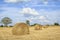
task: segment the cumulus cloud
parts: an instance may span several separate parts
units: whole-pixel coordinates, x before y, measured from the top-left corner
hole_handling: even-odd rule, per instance
[[[49,22],[49,20],[44,16],[40,16],[39,19],[44,22]]]
[[[26,14],[33,15],[39,15],[39,14],[35,9],[29,8],[24,8],[19,12],[23,14],[24,14],[28,15]]]
[[[43,20],[47,18],[45,16],[41,16],[40,15],[39,19]]]
[[[5,0],[5,2],[11,3],[22,2],[27,2],[31,0]]]
[[[48,1],[46,1],[42,2],[46,5],[48,4]]]
[[[0,13],[0,20],[5,17],[7,17],[11,18],[13,23],[12,24],[12,25],[18,22],[23,22],[24,19],[25,21],[25,19],[22,14],[19,14],[19,12],[20,10],[16,8],[12,7],[1,7],[0,10],[4,10],[4,11]],[[21,19],[21,17],[22,17],[22,18]]]
[[[33,4],[44,3],[42,4],[46,5],[48,4],[48,0],[5,0],[3,1],[9,3],[13,3],[24,2],[28,2]]]
[[[10,2],[17,2],[17,0],[6,0],[4,1],[9,3]]]
[[[35,20],[37,21],[38,20],[40,22],[49,22],[49,20],[44,16],[39,16],[33,17],[33,16],[28,19],[31,21],[31,22]]]
[[[43,4],[47,5],[48,4],[48,0],[42,0]]]
[[[48,4],[48,0],[35,0],[31,2],[33,3],[31,4],[40,4],[47,5]]]
[[[40,16],[39,19],[44,22],[49,22],[49,20],[44,16]]]

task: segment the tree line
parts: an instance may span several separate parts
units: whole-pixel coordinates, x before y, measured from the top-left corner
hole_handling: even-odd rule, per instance
[[[12,23],[12,19],[8,17],[4,17],[4,19],[3,17],[0,23],[2,23],[2,25],[0,25],[0,27],[8,27],[8,25]],[[26,24],[30,25],[29,20],[26,20]],[[10,27],[12,27],[11,25]]]
[[[7,27],[9,26],[7,25],[12,23],[12,19],[8,17],[4,17],[4,19],[3,17],[0,23],[4,24],[2,25],[0,25],[0,27],[4,27],[2,26]],[[28,20],[26,20],[26,22],[29,26],[30,25],[30,21]],[[54,25],[58,26],[60,24],[58,23],[54,23]],[[30,26],[32,26],[36,25],[34,24],[32,25]],[[12,27],[11,25],[10,27]],[[48,23],[48,25],[49,25],[49,24]]]

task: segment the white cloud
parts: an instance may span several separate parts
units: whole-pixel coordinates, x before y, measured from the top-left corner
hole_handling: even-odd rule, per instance
[[[13,3],[24,2],[31,2],[33,4],[37,4],[41,2],[45,5],[49,4],[48,3],[48,0],[5,0],[3,1],[9,3]]]
[[[9,3],[10,2],[17,2],[17,0],[6,0],[4,1]]]
[[[40,15],[39,19],[43,20],[47,18],[45,16],[41,16]]]
[[[42,2],[46,5],[48,4],[48,1],[46,1]]]
[[[10,3],[22,2],[27,2],[32,0],[5,0],[5,2]]]
[[[39,14],[35,9],[29,8],[23,8],[20,12],[20,13],[25,14],[37,15],[39,15]]]
[[[49,22],[49,21],[45,16],[41,16],[39,17],[40,21],[45,22]]]
[[[4,10],[4,11],[0,13],[0,20],[5,17],[8,17],[12,19],[12,24],[14,24],[18,22],[23,22],[24,18],[25,19],[22,14],[19,14],[19,12],[20,10],[16,8],[12,7],[1,7],[0,9],[3,10]],[[21,19],[21,17],[22,17],[22,18]]]
[[[35,20],[37,21],[38,20],[41,22],[49,22],[49,20],[44,16],[37,16],[35,17],[30,17],[29,19],[31,22]]]
[[[42,0],[43,4],[47,5],[48,4],[48,0]]]
[[[49,20],[44,16],[40,16],[39,19],[43,22],[49,22]]]
[[[48,4],[48,0],[34,0],[33,4],[36,4],[43,3],[43,5],[47,5]]]

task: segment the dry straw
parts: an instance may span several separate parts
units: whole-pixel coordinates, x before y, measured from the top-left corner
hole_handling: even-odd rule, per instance
[[[0,34],[0,40],[4,40],[4,39]]]
[[[12,34],[15,35],[20,35],[29,34],[29,26],[27,24],[23,23],[19,23],[15,24],[12,30]]]

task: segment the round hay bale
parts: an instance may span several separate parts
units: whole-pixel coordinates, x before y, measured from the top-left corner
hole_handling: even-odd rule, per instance
[[[35,30],[42,30],[42,26],[38,24],[35,25]]]
[[[27,24],[23,23],[19,23],[15,24],[12,30],[12,34],[15,35],[20,35],[29,34],[29,26]]]

